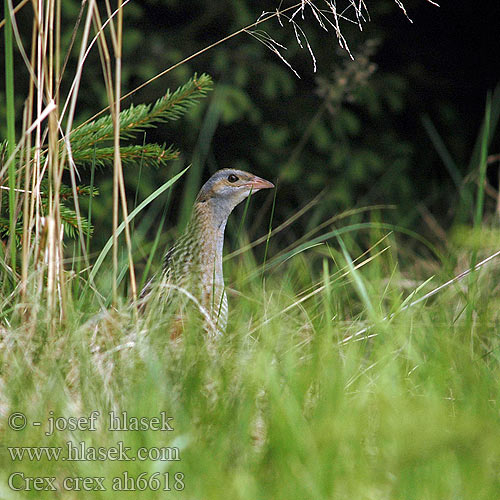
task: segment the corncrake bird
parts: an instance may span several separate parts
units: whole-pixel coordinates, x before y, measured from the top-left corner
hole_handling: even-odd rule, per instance
[[[196,197],[190,221],[185,232],[165,255],[164,269],[162,284],[171,291],[181,292],[188,301],[195,304],[204,317],[204,329],[211,334],[222,334],[226,328],[228,313],[227,297],[224,286],[223,267],[223,247],[225,227],[229,216],[234,208],[251,194],[263,189],[273,188],[274,184],[251,173],[234,169],[218,170],[203,186]],[[175,338],[182,333],[182,318],[178,318],[171,337]]]

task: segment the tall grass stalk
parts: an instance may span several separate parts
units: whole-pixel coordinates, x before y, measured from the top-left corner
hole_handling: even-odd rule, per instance
[[[114,240],[113,253],[113,300],[116,305],[117,297],[118,249],[116,232],[118,227],[118,198],[120,198],[123,215],[125,223],[125,236],[127,248],[132,296],[135,304],[137,296],[137,288],[134,265],[132,254],[132,245],[128,220],[128,213],[124,182],[120,151],[120,124],[121,80],[122,49],[123,27],[123,16],[122,1],[118,0],[118,14],[116,36],[114,33],[114,25],[111,21],[111,29],[115,58],[115,90],[113,98],[114,105],[112,108],[114,128],[114,161],[113,204],[113,236]],[[111,16],[111,10],[108,0],[106,0],[106,5],[108,12],[108,16]]]
[[[92,210],[93,196],[90,196],[89,200],[88,209],[87,219],[88,223],[86,247],[88,252],[90,252],[90,231],[92,219]],[[95,146],[94,148],[94,152],[92,160],[91,168],[90,187],[92,193],[94,188],[95,174],[96,163],[95,150]]]
[[[4,0],[5,25],[4,29],[5,73],[6,108],[7,128],[7,153],[10,158],[14,153],[16,141],[15,134],[14,84],[13,45],[12,33],[11,12],[8,0]],[[16,266],[16,244],[15,240],[16,214],[15,206],[16,168],[15,160],[10,165],[8,174],[9,180],[9,228],[11,236],[10,245],[10,257],[12,269],[15,270]]]

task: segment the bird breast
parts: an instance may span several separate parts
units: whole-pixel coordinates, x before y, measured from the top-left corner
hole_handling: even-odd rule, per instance
[[[185,233],[179,239],[176,244],[166,256],[166,278],[171,282],[187,290],[194,295],[220,329],[221,325],[225,325],[227,314],[227,299],[224,289],[224,282],[222,262],[224,234],[227,218],[221,219],[214,214],[208,205],[197,203],[194,208],[193,214]]]

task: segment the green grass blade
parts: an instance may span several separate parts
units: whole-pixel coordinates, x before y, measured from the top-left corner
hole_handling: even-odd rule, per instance
[[[326,241],[332,238],[336,238],[340,235],[356,231],[368,229],[384,229],[405,234],[424,244],[440,261],[444,261],[444,257],[434,244],[429,242],[428,240],[417,233],[406,228],[386,223],[368,222],[354,224],[330,231],[324,234],[302,243],[296,247],[282,254],[276,256],[265,264],[264,269],[266,271],[273,267],[277,266],[308,249],[321,244]],[[253,272],[251,276],[255,274]]]
[[[486,103],[485,115],[481,133],[481,143],[479,161],[479,173],[476,204],[473,225],[475,230],[479,230],[482,222],[484,207],[484,195],[486,179],[488,148],[490,134],[491,116],[491,94],[488,93]],[[467,323],[471,326],[473,319],[473,312],[476,307],[477,301],[477,278],[475,273],[471,272],[469,279],[469,299],[466,308],[466,313]],[[474,248],[471,255],[470,268],[474,269],[477,262],[477,254],[478,250]]]
[[[484,206],[484,194],[486,178],[488,147],[490,134],[491,114],[491,94],[488,94],[487,99],[481,145],[479,167],[479,178],[477,196],[476,208],[474,220],[474,227],[479,227],[482,219]]]
[[[210,147],[211,142],[217,128],[223,108],[221,102],[224,98],[225,91],[224,86],[219,85],[216,90],[207,111],[201,127],[197,144],[193,153],[192,163],[192,167],[187,178],[182,199],[179,222],[178,226],[181,232],[185,228],[188,222],[193,204],[201,184],[202,172]]]
[[[495,134],[498,123],[500,119],[500,82],[496,87],[491,97],[490,103],[491,107],[490,114],[489,134],[488,143],[490,143]],[[480,164],[481,151],[483,143],[483,139],[484,123],[476,140],[469,165],[469,172],[476,168]]]
[[[166,218],[168,205],[166,203],[165,205],[158,229],[156,233],[154,241],[151,249],[149,253],[148,259],[142,276],[139,289],[142,290],[148,278],[150,269],[155,255],[158,247],[164,224]]]
[[[355,267],[345,244],[343,240],[339,234],[337,238],[348,267],[350,273],[353,278],[355,287],[357,291],[359,296],[363,303],[371,320],[375,320],[375,310],[372,303],[367,290],[360,273]]]
[[[188,166],[178,174],[171,178],[138,205],[127,217],[127,222],[132,221],[135,217],[138,214],[148,205],[176,182],[190,167]],[[104,260],[112,246],[113,242],[113,235],[108,240],[98,257],[89,275],[89,281],[92,283]],[[119,236],[125,227],[125,221],[122,222],[117,229],[117,236]]]
[[[140,160],[139,165],[139,170],[134,199],[134,203],[133,207],[135,208],[137,205],[140,183],[141,183],[142,171],[144,163],[144,153],[143,153]],[[146,146],[146,133],[144,133],[143,138],[143,142],[142,146],[144,152],[144,150]],[[133,221],[131,229],[133,233],[135,227],[135,221]]]
[[[240,242],[240,236],[242,233],[243,226],[246,219],[248,209],[252,193],[252,187],[249,194],[249,195],[246,200],[244,207],[243,215],[240,222],[236,236],[236,240],[239,244]]]
[[[422,123],[433,145],[456,186],[460,194],[462,194],[462,184],[463,178],[457,165],[453,159],[440,135],[427,114],[421,117]]]
[[[271,238],[272,228],[272,224],[276,202],[277,190],[277,183],[274,192],[273,202],[271,211],[267,237],[266,242],[265,250],[264,254],[263,267],[264,269],[267,259],[268,251],[270,236]]]

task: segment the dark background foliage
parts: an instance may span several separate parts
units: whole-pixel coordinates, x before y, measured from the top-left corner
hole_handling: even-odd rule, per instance
[[[274,225],[280,223],[323,190],[323,200],[301,226],[288,232],[289,240],[334,214],[355,207],[374,204],[396,205],[382,214],[382,219],[424,231],[429,229],[422,221],[422,213],[432,214],[445,229],[454,221],[458,189],[434,147],[428,129],[433,126],[448,149],[459,170],[460,182],[465,182],[474,145],[480,129],[488,91],[493,91],[499,80],[498,2],[443,1],[439,9],[424,0],[408,0],[404,3],[412,24],[392,0],[367,2],[371,17],[361,33],[356,26],[344,23],[343,32],[355,57],[354,62],[339,48],[334,32],[322,30],[309,11],[301,23],[317,60],[316,74],[308,51],[300,49],[289,24],[271,20],[261,27],[288,49],[282,52],[300,75],[300,79],[268,49],[248,34],[242,34],[188,62],[138,92],[123,105],[152,102],[185,82],[194,72],[211,74],[216,88],[186,119],[150,130],[139,141],[175,143],[183,153],[179,161],[157,171],[126,166],[126,178],[132,201],[143,198],[185,164],[193,162],[189,186],[198,185],[218,168],[233,167],[246,169],[279,183]],[[196,1],[148,0],[130,2],[126,7],[122,91],[127,92],[174,63],[256,20],[263,10],[274,11],[279,2],[239,0]],[[78,113],[81,122],[107,104],[98,55],[94,50],[83,74]],[[111,171],[101,171],[96,174],[100,195],[93,208],[97,239],[110,233]],[[258,210],[271,205],[272,197],[260,194],[259,202],[251,203],[250,231],[261,234],[267,228],[269,211]],[[194,194],[177,185],[166,225],[173,228],[183,212],[177,208],[189,205]],[[79,1],[65,0],[63,10],[68,26],[64,39],[67,43],[80,8]],[[20,59],[16,59],[17,104],[21,110],[25,72]],[[27,40],[30,33],[30,6],[16,18]],[[498,189],[498,162],[489,166],[489,182]],[[500,152],[498,137],[492,141],[490,153]],[[493,213],[494,200],[488,199],[488,212]],[[76,61],[76,56],[69,63],[69,74]]]

